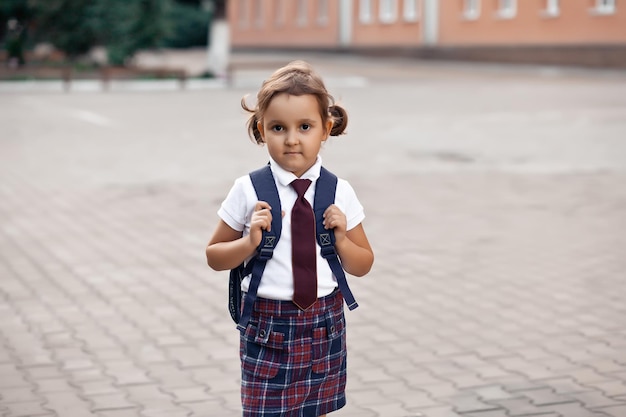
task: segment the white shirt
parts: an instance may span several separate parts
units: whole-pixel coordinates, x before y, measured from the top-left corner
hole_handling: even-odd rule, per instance
[[[297,178],[294,174],[283,169],[274,161],[270,158],[270,166],[275,180],[284,214],[282,221],[282,229],[280,238],[274,250],[273,257],[267,262],[257,294],[260,297],[278,300],[292,300],[294,290],[292,266],[291,237],[291,211],[298,195],[290,185],[293,180]],[[251,217],[258,199],[249,175],[245,175],[237,179],[218,211],[219,217],[234,230],[242,231],[244,236],[249,235]],[[354,228],[362,222],[365,217],[363,208],[350,184],[339,178],[336,191],[335,204],[346,216],[347,222],[347,230]],[[318,298],[331,294],[337,286],[336,280],[330,269],[327,261],[321,256],[319,246],[316,242],[317,252]],[[306,200],[313,206],[316,182],[319,177],[322,164],[321,156],[318,156],[315,164],[299,178],[310,179],[312,183],[305,194]],[[242,281],[242,290],[247,292],[250,282],[250,275]]]

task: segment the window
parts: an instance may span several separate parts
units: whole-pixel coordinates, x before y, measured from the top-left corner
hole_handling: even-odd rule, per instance
[[[554,17],[560,15],[559,0],[546,0],[546,6],[544,12],[543,10],[543,15],[547,17]]]
[[[596,14],[611,14],[615,13],[616,6],[615,1],[616,0],[596,0],[596,2],[595,9],[591,10]]]
[[[463,17],[468,20],[477,20],[480,15],[480,0],[465,0],[464,3]]]
[[[379,10],[380,20],[383,23],[392,23],[396,21],[397,17],[397,0],[380,0]]]
[[[515,17],[516,13],[516,0],[499,0],[498,5],[499,6],[498,11],[498,16],[503,19],[511,19]]]
[[[307,24],[308,12],[307,8],[308,2],[308,0],[298,0],[297,3],[297,24],[300,26],[306,26]],[[260,2],[262,1],[260,0],[254,0]]]
[[[317,3],[318,11],[318,15],[317,19],[318,25],[323,26],[328,24],[328,0],[318,0]]]
[[[418,0],[403,0],[403,14],[404,20],[408,22],[412,22],[417,21],[419,17],[418,8]]]
[[[372,21],[372,1],[370,0],[360,0],[359,5],[359,18],[360,22],[364,24],[371,23]]]

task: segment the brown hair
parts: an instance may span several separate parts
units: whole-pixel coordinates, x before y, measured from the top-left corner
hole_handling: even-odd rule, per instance
[[[242,108],[251,114],[247,124],[249,136],[259,144],[264,143],[257,127],[257,122],[262,119],[272,99],[278,94],[285,93],[298,96],[310,94],[315,96],[319,106],[320,115],[324,126],[329,119],[333,121],[330,136],[338,136],[344,133],[348,120],[347,112],[340,106],[335,104],[334,99],[328,92],[321,78],[308,63],[301,61],[294,61],[275,71],[270,78],[264,81],[257,95],[257,102],[255,107],[251,108],[245,102],[246,96],[242,97],[241,104]]]

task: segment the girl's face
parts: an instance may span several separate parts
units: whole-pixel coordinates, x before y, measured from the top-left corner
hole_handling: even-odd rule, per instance
[[[322,144],[328,137],[332,124],[330,118],[326,123],[322,122],[317,100],[314,95],[308,94],[298,96],[281,93],[272,98],[265,112],[263,119],[259,121],[257,126],[272,158],[284,169],[294,173],[298,178],[314,165]]]

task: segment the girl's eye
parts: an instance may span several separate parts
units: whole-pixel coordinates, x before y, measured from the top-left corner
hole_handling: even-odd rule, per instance
[[[283,129],[283,127],[279,125],[276,125],[272,127],[271,130],[275,132],[281,132]]]
[[[312,127],[308,124],[303,124],[301,127],[302,130],[305,131],[309,130]]]

